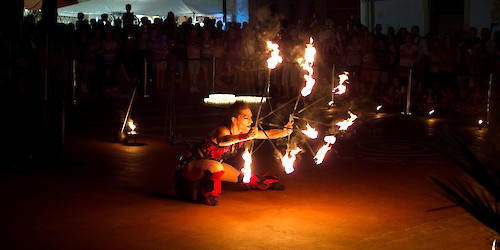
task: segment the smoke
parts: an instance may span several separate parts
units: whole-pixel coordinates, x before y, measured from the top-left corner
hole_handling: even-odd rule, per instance
[[[274,40],[279,33],[281,29],[281,24],[283,17],[279,14],[273,11],[272,12],[272,8],[264,7],[257,10],[256,13],[257,24],[256,28],[258,32],[257,38],[261,42],[265,43],[270,40]]]

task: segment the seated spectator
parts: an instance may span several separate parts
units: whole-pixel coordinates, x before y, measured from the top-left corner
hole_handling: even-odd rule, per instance
[[[469,93],[465,102],[461,103],[458,108],[463,114],[472,115],[476,115],[480,114],[486,110],[486,104],[485,102],[486,98],[486,94],[485,92],[480,85],[479,85],[476,81],[470,89],[469,88]]]
[[[418,103],[418,108],[419,112],[426,113],[436,108],[437,106],[437,96],[434,90],[434,86],[427,86],[426,88],[425,86],[425,91],[422,97]]]
[[[234,62],[230,60],[226,60],[224,64],[224,68],[222,72],[216,77],[216,91],[225,92],[234,92],[238,89],[238,85],[236,81],[236,73],[237,71],[234,66]]]
[[[401,108],[404,104],[405,99],[406,101],[406,89],[405,85],[401,83],[399,78],[395,77],[392,81],[392,85],[388,87],[386,91],[381,97],[381,101],[383,106],[391,110]]]

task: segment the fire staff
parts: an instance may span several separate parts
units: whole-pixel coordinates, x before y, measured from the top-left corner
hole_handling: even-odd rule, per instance
[[[181,198],[192,201],[199,202],[209,205],[217,205],[217,198],[221,193],[221,181],[236,183],[241,183],[246,189],[269,190],[283,190],[284,186],[278,182],[278,176],[256,175],[252,175],[249,183],[243,183],[243,175],[241,171],[223,161],[235,155],[244,143],[256,139],[276,139],[289,136],[293,131],[293,118],[281,129],[257,130],[259,129],[253,125],[252,112],[248,104],[243,102],[236,102],[227,109],[225,117],[222,124],[218,126],[204,139],[199,143],[189,149],[186,153],[181,156],[174,178],[176,194]]]

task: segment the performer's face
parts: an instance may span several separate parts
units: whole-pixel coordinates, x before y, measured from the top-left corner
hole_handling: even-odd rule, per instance
[[[249,109],[242,109],[237,117],[233,121],[238,128],[238,129],[244,133],[248,133],[250,129],[253,122],[252,117],[252,111]]]

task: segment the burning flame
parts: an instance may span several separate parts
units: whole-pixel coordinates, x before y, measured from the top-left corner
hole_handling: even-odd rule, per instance
[[[293,172],[294,170],[294,169],[293,165],[296,159],[296,155],[302,151],[302,149],[297,147],[298,148],[288,151],[288,149],[286,153],[282,158],[281,157],[282,165],[284,168],[286,173],[289,174]]]
[[[325,136],[324,139],[325,142],[333,145],[336,141],[336,137],[332,135],[328,135],[330,136]]]
[[[349,111],[350,118],[347,119],[343,121],[336,123],[337,126],[339,126],[339,130],[347,130],[347,128],[353,124],[354,120],[355,120],[359,117],[358,116],[354,114]]]
[[[304,58],[299,58],[298,61],[302,68],[308,72],[304,76],[304,78],[306,82],[306,86],[302,89],[301,93],[304,97],[309,95],[312,91],[312,87],[313,88],[315,84],[315,80],[313,77],[314,69],[313,71],[314,59],[316,53],[316,49],[313,45],[313,40],[311,36],[310,41],[310,43],[306,45],[305,53]]]
[[[279,45],[277,44],[272,43],[271,41],[267,41],[267,47],[271,52],[271,57],[267,60],[268,68],[270,69],[274,69],[280,62],[281,64],[283,60],[282,58],[279,54]]]
[[[248,150],[247,148],[244,153],[243,152],[242,157],[244,160],[245,161],[244,166],[241,171],[243,175],[243,183],[249,183],[250,181],[251,176],[251,172],[252,156]]]
[[[492,243],[492,245],[491,250],[496,250],[496,244],[497,240],[495,238]]]
[[[314,158],[315,161],[317,165],[321,164],[323,161],[326,154],[331,148],[331,147],[336,141],[336,137],[332,135],[331,135],[323,137],[325,142],[327,143],[321,147],[316,154]]]
[[[130,129],[131,130],[127,133],[132,134],[137,134],[136,130],[135,132],[136,126],[133,121],[132,119],[129,119],[127,123],[127,124]]]
[[[339,75],[339,85],[332,90],[333,93],[338,95],[342,94],[346,92],[346,85],[342,84],[348,80],[348,72],[344,72],[344,74]]]
[[[322,163],[327,152],[331,149],[331,145],[327,143],[328,144],[323,145],[318,151],[315,156],[314,159],[317,165],[321,164]]]
[[[316,139],[318,135],[318,132],[312,127],[308,124],[306,126],[306,130],[302,130],[302,133],[306,135],[307,136],[312,139]]]

